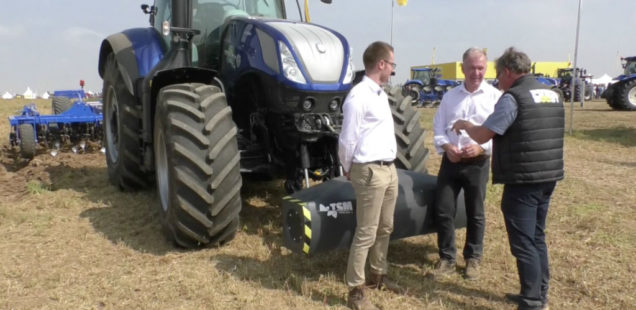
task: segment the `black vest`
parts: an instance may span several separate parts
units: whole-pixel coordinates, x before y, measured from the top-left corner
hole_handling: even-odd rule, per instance
[[[525,75],[515,81],[512,86],[506,93],[511,94],[516,101],[518,109],[516,118],[504,135],[496,135],[493,140],[493,156],[492,161],[493,183],[514,184],[536,183],[561,180],[564,175],[563,167],[564,109],[562,99],[546,85],[539,83],[532,75]]]

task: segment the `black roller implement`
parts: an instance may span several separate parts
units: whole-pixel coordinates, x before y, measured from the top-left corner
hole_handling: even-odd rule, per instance
[[[356,203],[353,188],[350,182],[343,177],[339,177],[313,187],[299,191],[283,199],[283,233],[284,245],[293,251],[305,253],[309,255],[334,249],[349,246],[352,240],[356,225],[355,212]],[[394,230],[391,239],[393,240],[435,232],[433,209],[437,177],[416,172],[398,169],[399,187],[399,193],[395,211]],[[459,228],[466,226],[466,219],[463,192],[458,196],[458,205],[455,226]]]

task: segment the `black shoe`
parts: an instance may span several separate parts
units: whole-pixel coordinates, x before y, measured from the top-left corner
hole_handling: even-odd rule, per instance
[[[505,299],[508,301],[516,304],[519,305],[519,309],[533,309],[521,305],[522,300],[522,296],[518,294],[505,293]],[[549,310],[549,308],[547,302],[544,302],[540,308],[536,308],[536,310]]]

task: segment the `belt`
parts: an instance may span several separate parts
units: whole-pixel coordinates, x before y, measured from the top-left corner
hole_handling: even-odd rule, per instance
[[[489,159],[489,155],[482,154],[475,157],[468,158],[464,158],[460,159],[460,163],[465,164],[470,164],[484,161],[488,159]]]
[[[393,164],[395,162],[393,161],[383,161],[379,160],[377,161],[367,162],[370,164],[374,164],[382,166],[389,166]]]

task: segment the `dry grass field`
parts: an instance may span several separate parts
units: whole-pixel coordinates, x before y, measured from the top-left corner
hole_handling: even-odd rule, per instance
[[[156,210],[157,198],[154,192],[122,193],[108,183],[104,155],[95,150],[83,155],[66,151],[53,158],[43,149],[30,163],[17,158],[17,151],[10,148],[8,117],[20,110],[26,100],[0,100],[0,293],[0,309],[345,309],[347,289],[343,281],[347,256],[347,250],[339,250],[310,257],[291,252],[282,246],[280,208],[283,193],[281,181],[259,182],[246,180],[243,190],[242,224],[236,238],[225,247],[188,251],[176,248],[162,236]],[[566,179],[558,184],[550,209],[547,227],[552,273],[550,300],[551,309],[636,309],[636,142],[636,113],[611,111],[605,102],[595,101],[574,109],[573,134],[565,137]],[[370,299],[384,309],[515,309],[504,298],[504,294],[519,292],[515,261],[510,253],[499,204],[502,187],[489,185],[486,206],[487,223],[482,278],[477,281],[466,281],[460,275],[437,281],[425,275],[437,259],[435,237],[431,235],[414,237],[393,242],[390,248],[391,276],[410,288],[410,296],[398,296],[385,292],[372,292]],[[422,123],[428,130],[427,145],[431,153],[427,164],[430,172],[436,175],[441,158],[433,153],[431,122],[435,109],[422,109]],[[41,112],[50,113],[50,100],[36,100]],[[458,230],[458,244],[463,245],[463,230]]]

